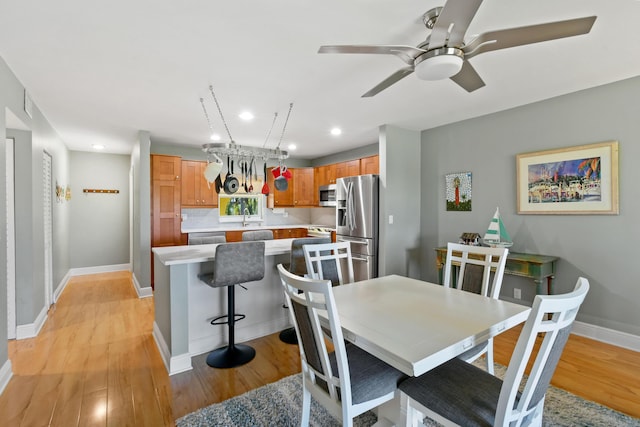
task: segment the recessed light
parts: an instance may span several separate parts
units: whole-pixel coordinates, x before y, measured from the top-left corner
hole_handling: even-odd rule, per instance
[[[98,150],[102,150],[106,147],[104,145],[100,144],[93,144],[92,147],[93,149]]]
[[[297,147],[296,144],[292,144],[294,143],[288,145],[288,149],[292,151],[296,150]]]
[[[249,121],[253,119],[254,117],[254,116],[251,112],[247,111],[244,111],[238,116],[242,119],[246,121]]]
[[[214,141],[218,141],[222,138],[221,137],[219,134],[213,133],[215,134],[211,134],[210,139]]]
[[[342,131],[340,128],[334,127],[336,128],[332,128],[330,132],[331,132],[332,135],[336,136],[341,135]]]

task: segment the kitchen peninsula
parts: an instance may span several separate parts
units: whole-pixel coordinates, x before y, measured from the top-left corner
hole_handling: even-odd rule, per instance
[[[217,244],[162,247],[153,248],[155,284],[154,296],[155,316],[153,335],[170,376],[191,369],[191,357],[209,351],[227,344],[227,328],[210,324],[211,319],[226,313],[226,288],[211,288],[199,279],[198,275],[212,272]],[[291,325],[288,313],[283,307],[284,297],[276,267],[280,263],[288,263],[292,238],[265,241],[265,275],[262,281],[243,284],[246,290],[239,287],[236,291],[236,312],[246,314],[246,318],[236,324],[236,339],[238,343],[277,332]]]

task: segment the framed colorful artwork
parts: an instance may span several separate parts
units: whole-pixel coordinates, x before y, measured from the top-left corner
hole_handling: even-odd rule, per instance
[[[618,141],[609,141],[600,143],[543,151],[527,153],[517,155],[517,213],[522,214],[619,214],[618,193]]]
[[[446,187],[446,211],[472,211],[472,172],[462,172],[460,173],[453,173],[445,175]]]

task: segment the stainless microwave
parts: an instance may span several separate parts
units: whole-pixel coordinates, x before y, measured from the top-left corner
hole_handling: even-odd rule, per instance
[[[332,184],[328,185],[319,187],[319,193],[318,198],[319,202],[319,206],[336,206],[336,184]]]

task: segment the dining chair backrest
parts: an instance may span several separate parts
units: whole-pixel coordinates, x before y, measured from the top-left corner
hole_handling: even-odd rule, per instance
[[[274,235],[272,230],[252,230],[250,231],[246,231],[242,233],[242,241],[253,241],[272,240],[274,239]]]
[[[444,286],[463,290],[498,299],[501,287],[508,252],[508,248],[492,248],[452,243],[448,243],[445,267]],[[458,357],[468,362],[472,362],[484,354],[488,373],[494,374],[493,338],[487,340],[475,346]],[[493,281],[490,280],[493,275]]]
[[[317,279],[329,279],[334,286],[346,284],[354,282],[354,275],[353,262],[351,254],[350,242],[336,242],[332,243],[309,245],[304,245],[303,248],[307,269],[307,274],[311,277]]]
[[[534,299],[532,309],[518,340],[504,378],[496,413],[496,425],[509,425],[514,422],[519,425],[525,418],[532,417],[541,419],[545,395],[568,338],[579,308],[584,300],[589,289],[589,281],[580,276],[573,291],[563,295],[537,295]],[[533,366],[527,378],[524,379],[525,370],[530,361],[534,345],[543,336],[542,342],[533,362]],[[524,382],[524,388],[520,395],[519,388]]]
[[[303,380],[303,404],[301,426],[309,426],[311,399],[312,397],[342,422],[342,426],[352,426],[354,417],[393,398],[399,382],[406,378],[406,375],[352,344],[345,342],[330,280],[322,280],[298,276],[290,272],[280,263],[278,269],[298,338]]]
[[[300,238],[292,240],[291,247],[290,262],[288,271],[299,276],[305,276],[307,273],[307,269],[303,246],[310,244],[319,244],[330,243],[330,237],[307,237],[305,238]]]
[[[496,299],[499,297],[508,253],[508,248],[495,248],[448,243],[443,282],[444,286],[473,292]],[[493,269],[493,281],[491,279]]]
[[[480,368],[456,358],[450,360],[418,377],[411,377],[399,385],[402,411],[407,417],[407,425],[415,425],[425,416],[443,425],[481,425],[505,427],[530,426],[541,426],[546,392],[568,338],[579,308],[586,296],[590,286],[586,278],[579,277],[573,292],[557,295],[537,295],[517,342],[503,380],[497,378]],[[525,376],[526,366],[532,366],[529,375]]]

